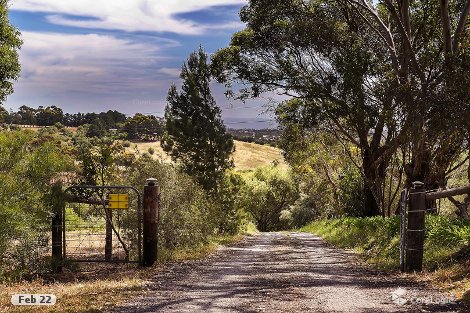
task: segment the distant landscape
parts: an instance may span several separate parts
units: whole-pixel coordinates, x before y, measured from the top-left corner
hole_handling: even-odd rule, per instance
[[[235,140],[235,151],[232,156],[234,161],[236,170],[252,170],[262,166],[270,166],[274,162],[278,163],[281,167],[286,168],[287,166],[282,155],[282,151],[278,148],[267,145],[261,145],[254,143],[243,142]],[[151,157],[158,159],[162,159],[169,162],[171,159],[163,150],[161,147],[160,142],[139,142],[137,143],[132,143],[131,147],[127,149],[130,151],[136,146],[140,153],[148,153],[150,147],[155,150]]]
[[[185,1],[107,0],[0,0],[0,313],[164,313],[247,312],[402,313],[415,312],[470,313],[470,0],[378,0],[191,0]]]

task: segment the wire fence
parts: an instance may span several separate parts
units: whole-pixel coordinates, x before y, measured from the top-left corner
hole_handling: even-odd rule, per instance
[[[67,202],[63,215],[63,235],[64,259],[68,261],[83,262],[91,262],[138,263],[141,259],[141,236],[142,238],[140,195],[137,191],[129,187],[110,187],[93,186],[89,187],[72,187],[67,190]]]

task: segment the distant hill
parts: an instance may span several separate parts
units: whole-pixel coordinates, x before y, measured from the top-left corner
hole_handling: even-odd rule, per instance
[[[227,131],[233,136],[235,140],[246,142],[250,142],[260,144],[268,144],[274,146],[276,146],[280,136],[280,131],[277,129],[235,129],[229,128]]]
[[[236,152],[233,155],[235,166],[237,170],[250,170],[260,166],[272,164],[273,161],[277,160],[280,166],[288,167],[284,161],[281,150],[277,148],[266,145],[262,145],[238,141],[235,141]],[[131,152],[137,144],[137,149],[142,153],[148,152],[148,148],[153,148],[155,152],[153,155],[156,158],[161,158],[167,161],[171,161],[169,157],[163,150],[160,145],[160,142],[147,142],[143,143],[133,143],[129,149]]]

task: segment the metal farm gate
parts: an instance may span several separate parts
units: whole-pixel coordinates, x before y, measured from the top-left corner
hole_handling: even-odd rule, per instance
[[[62,252],[64,261],[83,262],[142,263],[142,206],[141,195],[137,189],[127,186],[74,186],[66,189],[64,193],[65,204],[63,209],[62,230]]]

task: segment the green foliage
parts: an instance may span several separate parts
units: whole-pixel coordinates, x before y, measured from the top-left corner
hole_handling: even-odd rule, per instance
[[[289,210],[290,214],[290,225],[295,228],[298,228],[304,226],[318,218],[321,210],[317,209],[317,204],[312,196],[309,196],[306,194],[301,193],[299,199],[291,206]]]
[[[0,123],[4,123],[7,122],[7,121],[9,114],[7,110],[1,106],[0,107]]]
[[[161,196],[159,218],[159,244],[161,256],[171,253],[180,248],[191,248],[208,242],[211,235],[213,235],[217,222],[217,216],[215,216],[215,208],[205,193],[189,176],[182,174],[172,165],[156,160],[144,155],[137,159],[136,163],[123,174],[123,178],[132,185],[140,189],[143,183],[147,178],[152,177],[156,178],[161,189]]]
[[[36,115],[38,110],[36,110],[30,107],[24,105],[19,108],[19,109],[16,113],[12,113],[17,116],[15,116],[15,120],[11,122],[18,123],[24,125],[35,125],[37,124]]]
[[[49,200],[51,192],[51,181],[58,173],[71,168],[71,163],[61,145],[61,139],[57,133],[52,136],[23,131],[8,132],[4,131],[0,133],[0,178],[2,182],[0,190],[0,270],[15,271],[19,276],[26,271],[33,272],[43,269],[44,264],[41,260],[48,248],[47,243],[47,235],[50,230],[50,218],[53,208]]]
[[[271,231],[285,229],[290,226],[287,220],[281,220],[281,212],[288,209],[299,197],[297,185],[289,172],[281,170],[277,167],[266,167],[257,169],[253,172],[246,173],[244,176],[244,182],[240,194],[240,206],[253,217],[257,226],[260,231]]]
[[[334,135],[347,151],[353,145],[358,151],[350,159],[358,157],[362,178],[364,205],[360,212],[366,216],[387,214],[394,199],[386,199],[387,175],[393,180],[395,173],[387,171],[394,158],[400,158],[407,178],[406,185],[410,186],[412,181],[424,181],[428,189],[445,188],[447,170],[453,167],[468,141],[468,84],[460,85],[470,77],[468,17],[462,1],[449,1],[448,13],[442,10],[448,8],[437,1],[382,2],[370,0],[367,6],[360,1],[308,1],[252,0],[241,10],[240,17],[246,28],[234,34],[229,47],[219,50],[212,58],[212,70],[215,77],[230,88],[242,86],[237,92],[229,90],[228,94],[244,99],[258,96],[267,91],[273,91],[296,97],[279,105],[276,112],[279,121],[285,131],[295,136],[300,132],[318,133],[324,131]],[[449,18],[449,22],[441,21],[443,16]],[[351,198],[345,202],[356,202]]]
[[[18,51],[22,44],[20,31],[9,22],[8,10],[9,4],[9,0],[0,0],[0,56],[1,54],[0,63],[0,104],[5,101],[7,96],[13,92],[13,82],[19,77],[20,71],[20,66],[18,58]]]
[[[345,165],[339,172],[339,181],[338,185],[340,192],[338,195],[338,200],[339,206],[346,215],[359,217],[364,215],[364,181],[360,172],[355,166],[346,160]]]
[[[226,174],[220,186],[217,194],[214,200],[217,211],[216,215],[217,217],[217,229],[219,233],[234,235],[239,232],[244,219],[243,213],[240,209],[240,193],[243,187],[244,182],[241,174],[231,171]]]
[[[86,137],[93,138],[99,138],[107,135],[108,131],[108,130],[105,124],[101,119],[97,118],[90,124],[86,124],[82,127],[86,129]]]
[[[119,172],[118,167],[123,164],[119,163],[133,161],[126,159],[125,150],[123,146],[117,138],[110,136],[89,138],[83,134],[83,131],[79,130],[74,136],[72,141],[73,145],[73,152],[80,168],[80,179],[79,183],[85,185],[106,185],[118,180]]]
[[[28,275],[49,270],[50,228],[51,218],[63,199],[54,197],[62,187],[54,183],[55,179],[64,172],[77,174],[77,184],[94,185],[108,184],[131,185],[141,190],[147,178],[156,176],[162,189],[159,234],[160,259],[164,260],[169,255],[184,250],[198,249],[220,234],[236,234],[240,229],[241,222],[245,217],[238,204],[239,191],[243,182],[239,174],[231,173],[226,175],[220,185],[217,196],[209,196],[207,192],[189,176],[181,172],[177,166],[152,159],[149,154],[135,155],[125,150],[119,139],[107,136],[90,138],[86,136],[87,128],[80,128],[75,135],[52,126],[35,132],[29,131],[0,131],[0,179],[2,183],[0,190],[0,276],[10,279],[20,279]],[[93,211],[77,213],[72,209],[68,211],[69,219],[94,221]],[[136,234],[137,227],[133,225],[123,225],[129,228],[129,235]],[[96,227],[106,227],[101,221],[96,220]]]
[[[368,260],[386,268],[399,268],[399,237],[400,221],[399,217],[387,218],[376,217],[370,218],[350,218],[316,221],[300,230],[313,233],[322,237],[327,241],[343,248],[353,248],[362,253]],[[424,264],[426,268],[433,269],[443,263],[451,261],[454,254],[462,249],[468,248],[470,244],[470,221],[439,216],[428,215],[426,219],[426,236],[424,252]]]
[[[50,126],[63,121],[64,117],[63,111],[62,109],[55,106],[52,106],[44,108],[45,107],[40,106],[36,112],[35,117],[35,118],[37,125],[42,126]]]
[[[426,219],[427,227],[426,238],[433,241],[440,242],[447,242],[450,247],[455,245],[457,246],[466,245],[470,245],[470,221],[461,219],[452,219],[448,217],[442,216],[433,216]]]
[[[127,120],[124,124],[122,131],[127,134],[127,139],[132,140],[153,141],[162,136],[164,126],[162,121],[161,121],[154,116],[150,115],[136,114],[135,116]]]
[[[211,94],[210,87],[210,71],[207,62],[207,55],[201,47],[198,52],[193,52],[189,57],[187,62],[183,65],[181,75],[182,81],[182,89],[179,93],[174,85],[170,88],[167,99],[168,103],[165,110],[166,131],[162,139],[162,148],[176,161],[180,161],[185,172],[195,178],[198,183],[207,191],[215,193],[224,176],[226,170],[234,166],[229,157],[234,150],[234,145],[231,135],[227,133],[221,117],[221,111]]]
[[[149,147],[148,149],[148,153],[151,155],[153,155],[155,153],[155,149],[153,147]]]
[[[351,155],[356,154],[357,150],[352,146],[343,146],[329,133],[319,131],[315,133],[307,132],[296,124],[289,124],[281,134],[280,145],[284,151],[285,158],[291,167],[294,175],[300,186],[301,191],[305,194],[305,204],[298,203],[295,207],[298,212],[307,212],[311,209],[311,216],[333,217],[347,214],[351,216],[363,216],[364,207],[363,194],[364,187],[361,173],[351,159]],[[358,157],[355,162],[360,162]],[[301,225],[293,223],[297,227]]]

